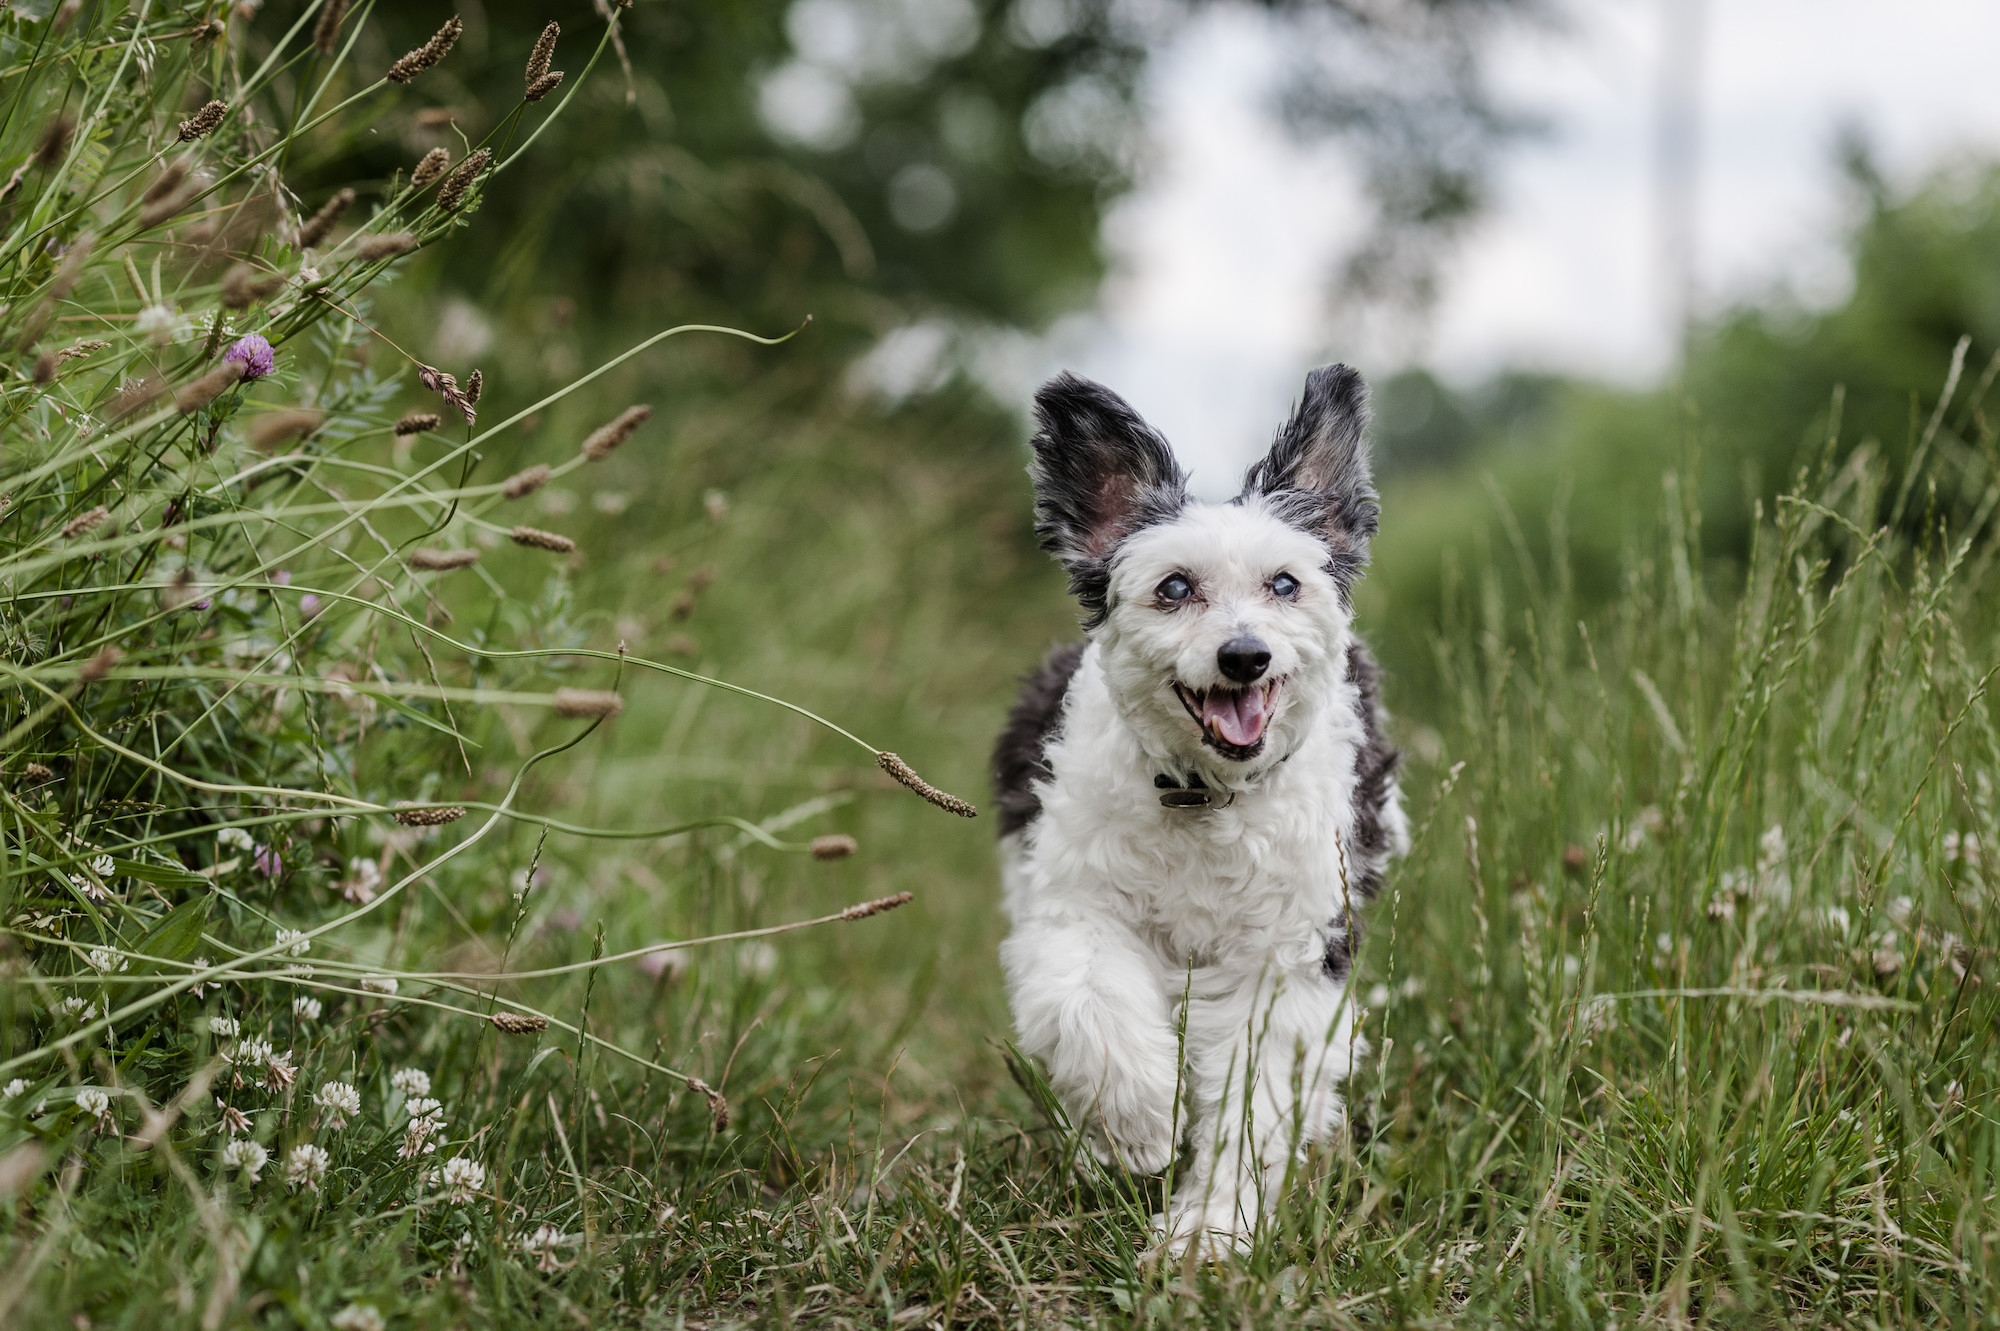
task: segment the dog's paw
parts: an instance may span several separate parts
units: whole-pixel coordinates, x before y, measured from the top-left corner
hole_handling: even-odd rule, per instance
[[[1139,1116],[1127,1115],[1118,1120],[1102,1117],[1094,1124],[1087,1138],[1091,1150],[1098,1160],[1108,1167],[1124,1169],[1134,1174],[1151,1175],[1164,1171],[1174,1156],[1176,1147],[1170,1119],[1165,1116]]]
[[[1197,1205],[1171,1205],[1167,1213],[1152,1216],[1152,1242],[1147,1253],[1178,1263],[1192,1255],[1197,1262],[1215,1262],[1246,1254],[1252,1247],[1252,1231],[1243,1220],[1227,1209]]]

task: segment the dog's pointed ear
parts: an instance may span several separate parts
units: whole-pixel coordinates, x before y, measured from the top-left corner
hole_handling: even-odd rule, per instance
[[[1037,394],[1031,472],[1037,496],[1037,532],[1043,545],[1069,569],[1071,589],[1095,623],[1105,613],[1110,561],[1119,543],[1138,529],[1176,515],[1186,503],[1186,480],[1166,440],[1117,394],[1087,379],[1066,372],[1047,382]]]
[[[1319,537],[1329,547],[1334,575],[1346,586],[1367,562],[1368,541],[1377,532],[1379,508],[1365,435],[1370,416],[1367,389],[1358,371],[1338,363],[1310,372],[1303,397],[1266,456],[1251,467],[1245,477],[1242,498],[1261,496],[1287,521]]]

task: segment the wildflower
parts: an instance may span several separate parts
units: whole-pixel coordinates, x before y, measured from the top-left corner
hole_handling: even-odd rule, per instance
[[[525,69],[524,82],[531,86],[548,73],[560,34],[560,24],[555,21],[550,21],[539,36],[533,48]]]
[[[443,1103],[439,1100],[424,1096],[420,1093],[406,1101],[405,1106],[406,1113],[411,1119],[426,1118],[436,1118],[442,1123]]]
[[[247,363],[232,356],[178,391],[175,397],[175,408],[183,415],[191,414],[208,406],[216,399],[247,376]]]
[[[523,99],[530,103],[540,101],[562,83],[564,76],[563,71],[552,71],[540,77],[528,86]]]
[[[281,856],[276,847],[268,846],[259,846],[253,858],[253,866],[260,875],[269,878],[277,878],[283,873],[283,864]]]
[[[484,171],[492,158],[489,149],[480,148],[469,154],[446,178],[439,188],[437,204],[440,209],[448,213],[457,211],[464,203],[477,179]]]
[[[420,189],[428,185],[444,173],[450,165],[450,154],[446,149],[439,147],[429,151],[412,171],[411,181],[413,186]]]
[[[247,831],[241,827],[229,826],[218,830],[217,839],[221,846],[246,851],[254,851],[257,845]]]
[[[184,143],[205,137],[220,126],[229,109],[226,103],[219,100],[210,100],[191,118],[180,123],[178,130],[178,141]]]
[[[347,209],[355,201],[356,195],[352,188],[342,187],[308,220],[300,228],[297,239],[298,248],[305,250],[317,248],[325,239]]]
[[[275,353],[269,341],[261,335],[252,333],[244,336],[236,341],[225,354],[225,360],[240,362],[243,367],[242,377],[246,382],[272,374],[275,368]]]
[[[368,976],[361,979],[361,987],[365,990],[387,996],[393,996],[398,992],[399,984],[395,977],[381,976]]]
[[[212,1034],[219,1038],[227,1039],[236,1037],[239,1033],[239,1024],[235,1019],[222,1015],[214,1015],[209,1018],[208,1026]]]
[[[653,414],[650,405],[636,404],[627,408],[611,422],[592,432],[586,439],[580,450],[583,456],[591,461],[601,461],[627,440]]]
[[[310,950],[310,938],[305,931],[279,927],[276,932],[276,944],[287,956],[301,956]]]
[[[462,818],[467,811],[461,806],[421,807],[403,806],[394,811],[393,816],[398,823],[412,827],[431,827],[444,825]]]
[[[411,412],[399,419],[394,426],[394,433],[398,438],[411,436],[429,430],[434,430],[441,424],[441,418],[437,413],[423,412]]]
[[[454,14],[423,46],[411,50],[392,64],[385,76],[388,80],[406,86],[419,74],[439,63],[450,52],[463,30],[462,20]]]
[[[265,413],[252,424],[248,432],[249,441],[258,449],[270,449],[293,438],[306,436],[316,430],[324,420],[324,413],[315,408],[293,407]]]
[[[25,1093],[30,1084],[23,1078],[14,1078],[5,1085],[4,1089],[0,1089],[0,1096],[9,1099],[14,1099]]]
[[[507,1034],[523,1035],[537,1033],[547,1029],[550,1023],[548,1018],[540,1015],[507,1011],[499,1011],[492,1014],[489,1019],[496,1029]]]
[[[115,874],[116,864],[112,856],[104,853],[90,860],[88,868],[99,877],[107,880]]]
[[[507,479],[503,486],[503,494],[510,499],[520,499],[540,489],[550,478],[551,468],[545,464],[537,464],[515,474]]]
[[[440,1172],[440,1180],[450,1200],[462,1204],[470,1201],[475,1191],[483,1186],[486,1172],[483,1165],[467,1157],[455,1156],[445,1162]]]
[[[302,1020],[317,1020],[322,1014],[322,1003],[317,999],[309,996],[301,995],[294,998],[292,1008],[295,1018]]]
[[[322,8],[314,29],[314,46],[320,55],[329,56],[334,55],[338,30],[348,8],[348,0],[327,0]]]
[[[273,1054],[273,1047],[268,1041],[258,1037],[246,1037],[223,1055],[228,1061],[238,1066],[263,1066]]]
[[[509,531],[509,536],[516,544],[557,553],[572,553],[576,548],[575,542],[566,536],[527,526],[517,526]]]
[[[265,1081],[268,1089],[274,1093],[281,1093],[289,1089],[295,1081],[298,1071],[292,1052],[288,1050],[283,1052],[274,1052],[267,1061]]]
[[[481,553],[475,549],[457,549],[449,550],[426,547],[413,551],[406,560],[411,568],[418,571],[450,571],[466,567],[478,562]]]
[[[85,512],[70,520],[61,530],[61,534],[64,539],[71,539],[87,533],[105,521],[109,516],[108,508],[100,505]]]
[[[239,1170],[248,1182],[255,1182],[268,1159],[268,1151],[261,1145],[246,1138],[239,1138],[228,1143],[223,1150],[223,1161],[225,1165]]]
[[[71,1020],[80,1022],[89,1016],[92,1009],[89,1001],[80,997],[70,996],[62,999],[56,1004],[55,1011]]]
[[[405,1067],[392,1074],[391,1083],[393,1089],[407,1098],[416,1098],[428,1095],[431,1087],[431,1079],[428,1073],[420,1069]]]
[[[373,900],[382,881],[382,875],[375,861],[363,858],[354,858],[349,865],[349,876],[342,884],[342,895],[345,900],[359,904],[366,904]]]
[[[536,1230],[522,1240],[522,1249],[525,1254],[536,1259],[537,1270],[544,1273],[553,1273],[561,1269],[561,1264],[556,1256],[556,1249],[574,1240],[553,1225],[545,1222],[538,1226]]]
[[[852,836],[844,834],[828,834],[814,838],[810,845],[810,853],[815,860],[830,861],[848,857],[856,853],[859,844]]]
[[[200,973],[209,969],[212,963],[205,957],[198,957],[190,965],[194,973]],[[190,986],[190,992],[197,998],[202,997],[209,985],[202,983],[197,983]]]
[[[251,1127],[251,1120],[245,1112],[233,1106],[227,1104],[218,1096],[215,1101],[220,1113],[221,1124],[225,1132],[232,1136],[237,1136],[248,1132]]]
[[[134,318],[131,326],[132,332],[158,346],[164,346],[185,338],[192,329],[188,319],[170,306],[162,304],[144,306]]]
[[[896,754],[884,751],[877,754],[878,765],[893,778],[935,805],[962,817],[971,818],[978,816],[976,808],[966,801],[929,785]]]
[[[398,1158],[406,1160],[434,1153],[438,1143],[432,1138],[442,1135],[444,1124],[441,1116],[426,1116],[410,1120],[403,1145],[398,1149]]]
[[[356,254],[363,263],[373,263],[400,256],[417,248],[419,241],[412,232],[395,232],[364,237],[356,244]]]
[[[330,1164],[330,1155],[322,1148],[310,1142],[293,1147],[287,1158],[286,1169],[286,1181],[293,1191],[303,1188],[316,1192],[318,1183],[324,1176]]]
[[[314,1103],[327,1113],[326,1126],[335,1131],[345,1127],[348,1117],[359,1114],[361,1105],[359,1092],[351,1083],[337,1082],[323,1082],[313,1096]]]
[[[557,716],[567,718],[609,718],[617,716],[622,711],[623,701],[617,693],[610,691],[570,689],[565,688],[555,691],[553,707]]]

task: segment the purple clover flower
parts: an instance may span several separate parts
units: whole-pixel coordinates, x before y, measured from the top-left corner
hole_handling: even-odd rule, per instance
[[[259,874],[268,878],[277,878],[283,873],[283,866],[278,849],[272,846],[258,846],[253,859],[253,866]]]
[[[269,375],[275,368],[275,353],[267,339],[260,334],[249,334],[235,341],[223,359],[240,363],[243,367],[243,380],[247,382]]]

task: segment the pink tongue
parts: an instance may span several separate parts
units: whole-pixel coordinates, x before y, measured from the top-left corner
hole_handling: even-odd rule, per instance
[[[1212,689],[1203,701],[1202,716],[1204,724],[1212,725],[1225,742],[1236,746],[1247,746],[1255,743],[1261,736],[1266,718],[1266,692],[1260,688],[1252,688],[1236,693]]]

